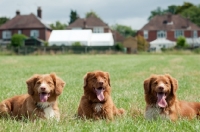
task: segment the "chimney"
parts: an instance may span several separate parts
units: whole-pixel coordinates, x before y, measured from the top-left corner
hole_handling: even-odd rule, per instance
[[[83,24],[83,25],[84,30],[87,26],[86,23],[86,19],[84,19]]]
[[[20,11],[18,9],[16,12],[16,16],[19,15],[20,15]]]
[[[37,16],[40,18],[42,18],[42,12],[41,7],[38,7],[37,12]]]
[[[169,13],[167,15],[167,22],[170,23],[172,22],[172,15],[173,14]]]

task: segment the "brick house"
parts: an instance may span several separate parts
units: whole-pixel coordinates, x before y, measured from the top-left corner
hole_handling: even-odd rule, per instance
[[[104,33],[111,32],[109,26],[105,23],[99,18],[96,17],[92,15],[87,18],[79,18],[77,19],[72,23],[68,25],[67,29],[77,30],[80,29],[91,29],[93,33]]]
[[[48,40],[52,30],[51,29],[50,27],[43,22],[42,21],[42,11],[40,7],[38,7],[37,12],[37,16],[32,13],[28,15],[22,15],[21,16],[20,11],[16,11],[16,16],[14,17],[10,20],[4,24],[0,26],[0,37],[1,43],[10,43],[11,38],[13,34],[23,34],[29,37],[32,37],[46,41]]]
[[[199,39],[200,35],[200,29],[196,24],[192,23],[189,19],[183,18],[183,17],[179,15],[166,14],[164,15],[158,15],[154,17],[145,25],[137,32],[137,35],[140,35],[144,37],[150,44],[151,46],[151,42],[157,40],[162,39],[162,40],[166,39],[168,42],[172,42],[175,43],[178,37],[183,36],[187,39],[186,40],[192,39],[195,40]],[[191,46],[194,46],[195,44],[190,43]],[[161,41],[159,42],[164,42],[165,41]],[[198,43],[196,43],[197,45],[198,45]],[[156,41],[158,42],[160,41]],[[199,42],[199,46],[200,44]]]
[[[96,17],[92,15],[87,18],[80,18],[76,19],[73,23],[69,24],[67,28],[69,31],[69,29],[74,30],[91,29],[93,33],[107,33],[111,32],[113,35],[113,36],[115,43],[118,42],[123,42],[124,38],[119,32],[112,30],[111,30],[109,26],[99,18]]]

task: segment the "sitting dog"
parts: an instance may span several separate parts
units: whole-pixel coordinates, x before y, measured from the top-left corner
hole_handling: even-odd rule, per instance
[[[89,72],[85,75],[84,80],[84,84],[83,88],[84,90],[84,94],[81,99],[80,102],[78,109],[78,116],[83,118],[100,119],[104,119],[113,120],[113,116],[117,115],[121,115],[125,112],[124,109],[117,109],[112,100],[111,95],[110,78],[108,73],[107,72],[99,71],[95,71],[93,72]]]
[[[167,74],[165,75],[153,75],[149,78],[144,81],[144,91],[145,95],[146,107],[145,118],[148,119],[157,119],[155,118],[168,119],[174,121],[178,119],[179,117],[182,118],[192,119],[193,118],[199,116],[200,112],[200,103],[194,102],[190,102],[182,101],[178,100],[177,95],[176,97],[176,92],[178,88],[178,84],[177,80],[171,77],[171,76]]]
[[[14,118],[17,119],[28,118],[32,120],[38,117],[40,118],[47,119],[54,117],[58,120],[59,120],[60,116],[59,109],[57,103],[58,96],[61,94],[65,85],[65,82],[60,78],[53,73],[51,74],[46,74],[42,75],[36,74],[26,81],[28,89],[28,94],[20,95],[15,96],[2,101],[0,104],[0,117],[6,117],[9,115]]]

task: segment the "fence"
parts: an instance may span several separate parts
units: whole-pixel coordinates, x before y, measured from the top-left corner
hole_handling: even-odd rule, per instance
[[[0,46],[0,52],[2,53],[9,52],[15,54],[23,55],[32,54],[65,54],[72,53],[76,54],[93,53],[106,53],[110,52],[110,53],[114,52],[118,52],[118,51],[115,46],[47,46],[49,47],[41,46],[30,46],[16,47]]]

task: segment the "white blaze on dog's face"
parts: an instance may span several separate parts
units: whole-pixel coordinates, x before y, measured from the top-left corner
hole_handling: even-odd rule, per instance
[[[62,92],[65,85],[65,82],[60,78],[56,76],[57,75],[53,73],[51,74],[43,74],[41,75],[37,74],[33,76],[29,79],[26,81],[28,88],[28,93],[33,97],[35,101],[40,102],[54,102],[57,98]]]
[[[175,94],[178,87],[177,85],[178,85],[176,80],[169,75],[167,74],[165,75],[153,75],[149,78],[144,81],[144,86],[145,94],[148,99],[146,99],[147,102],[152,103],[156,103],[159,107],[163,108],[167,107],[168,104],[167,99],[170,98],[174,97]],[[155,100],[157,102],[151,102]]]

